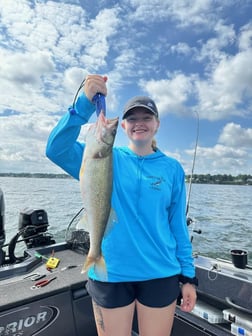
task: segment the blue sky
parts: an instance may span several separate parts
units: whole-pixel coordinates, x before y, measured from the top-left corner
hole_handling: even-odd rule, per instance
[[[108,76],[107,117],[119,116],[126,101],[133,95],[149,95],[156,101],[161,117],[161,125],[157,138],[159,148],[181,162],[187,174],[191,172],[197,125],[197,115],[199,115],[199,139],[194,173],[200,174],[252,174],[252,0],[179,0],[117,0],[56,1],[28,0],[11,1],[0,0],[0,172],[32,172],[59,173],[63,172],[45,157],[45,145],[50,131],[72,102],[76,90],[87,73],[97,73]],[[116,145],[127,145],[127,139],[120,128],[116,138]]]

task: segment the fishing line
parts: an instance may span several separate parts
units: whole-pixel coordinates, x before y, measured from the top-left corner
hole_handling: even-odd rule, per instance
[[[83,206],[74,216],[71,220],[67,227],[65,234],[65,240],[67,240],[67,236],[68,232],[69,231],[72,224],[75,220],[81,213],[84,209]]]
[[[196,159],[197,150],[198,146],[199,132],[199,115],[197,111],[194,111],[197,117],[197,118],[196,137],[193,160],[191,173],[189,183],[188,194],[187,198],[186,215],[187,216],[189,211],[189,207],[191,194],[192,182],[194,171]],[[189,218],[190,219],[187,219],[191,221],[189,224],[193,221]]]
[[[81,83],[79,87],[76,92],[75,96],[74,97],[72,105],[68,108],[70,109],[68,109],[71,114],[76,114],[76,112],[75,107],[78,96],[81,89],[83,88],[86,81],[86,78],[84,78]]]

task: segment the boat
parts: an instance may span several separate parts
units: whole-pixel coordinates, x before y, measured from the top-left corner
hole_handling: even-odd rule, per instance
[[[20,211],[17,232],[7,244],[5,239],[4,195],[0,188],[0,332],[0,336],[52,336],[56,335],[69,336],[97,336],[93,314],[91,300],[85,287],[86,275],[81,273],[82,268],[89,246],[89,234],[77,224],[81,215],[82,208],[71,221],[66,229],[66,238],[64,242],[56,242],[54,238],[49,232],[49,225],[47,213],[44,209],[31,209],[27,208]],[[206,257],[195,253],[194,260],[199,284],[197,288],[198,301],[192,313],[182,312],[179,307],[179,297],[171,336],[193,336],[210,335],[214,336],[241,335],[252,335],[252,268],[246,261],[239,265],[233,260]],[[17,257],[16,250],[20,240],[26,245],[22,255]],[[132,335],[138,335],[137,319],[135,315],[132,330]],[[243,259],[245,254],[241,252],[239,262]]]

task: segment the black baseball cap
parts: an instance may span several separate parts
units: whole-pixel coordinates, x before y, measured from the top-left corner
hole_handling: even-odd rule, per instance
[[[158,110],[156,106],[156,105],[152,99],[146,96],[136,96],[132,98],[126,103],[126,104],[124,108],[122,119],[124,119],[128,117],[132,109],[140,107],[142,107],[146,109],[150,112],[154,114],[157,119],[158,117]]]

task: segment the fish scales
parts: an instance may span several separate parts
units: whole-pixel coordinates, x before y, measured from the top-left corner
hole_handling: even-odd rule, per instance
[[[90,248],[82,272],[86,272],[90,266],[95,265],[101,268],[101,273],[106,273],[106,266],[101,251],[101,245],[111,212],[111,199],[113,179],[112,154],[112,150],[118,125],[118,118],[110,119],[105,118],[104,114],[101,111],[96,123],[91,125],[87,131],[86,136],[86,141],[80,173],[80,185],[86,217],[87,225],[90,236]]]

